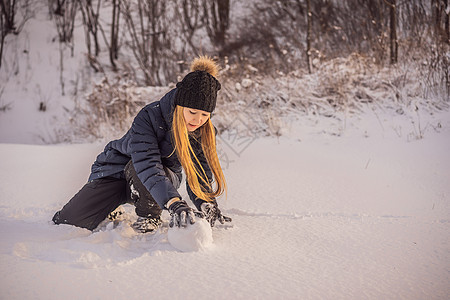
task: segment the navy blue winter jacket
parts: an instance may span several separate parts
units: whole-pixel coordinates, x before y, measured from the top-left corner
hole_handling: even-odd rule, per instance
[[[161,208],[172,198],[181,196],[171,182],[164,171],[164,166],[181,178],[182,167],[174,151],[171,136],[172,121],[176,88],[169,92],[158,101],[146,105],[136,116],[130,129],[121,139],[112,141],[107,144],[103,152],[99,154],[92,167],[89,181],[109,176],[120,178],[124,178],[124,167],[131,159],[138,177]],[[210,182],[212,182],[212,174],[205,158],[199,141],[191,139],[191,144]],[[187,184],[187,189],[189,196],[198,209],[203,200],[197,198]]]

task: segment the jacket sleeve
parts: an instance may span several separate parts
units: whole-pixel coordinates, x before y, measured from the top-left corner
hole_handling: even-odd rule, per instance
[[[131,158],[138,177],[161,208],[164,208],[165,203],[172,198],[177,197],[182,198],[166,175],[162,164],[161,155],[155,131],[152,122],[152,110],[141,110],[134,120],[131,129],[130,148]]]
[[[206,158],[202,150],[201,149],[201,144],[196,141],[193,143],[197,143],[196,147],[193,147],[194,149],[197,148],[196,155],[198,159],[206,174],[208,180],[211,184],[213,183],[213,179],[212,172],[210,168]],[[199,211],[201,204],[206,200],[198,198],[193,192],[189,185],[187,179],[186,182],[186,189],[191,200]],[[199,180],[200,183],[204,189],[210,192],[212,191],[212,187],[206,184],[200,179]],[[194,160],[194,165],[195,163],[197,167],[197,164]]]

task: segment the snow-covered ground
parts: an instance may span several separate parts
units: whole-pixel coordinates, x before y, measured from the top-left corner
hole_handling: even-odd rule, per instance
[[[222,133],[219,139],[219,152],[229,185],[228,198],[219,199],[224,214],[233,218],[233,227],[217,226],[213,231],[213,247],[198,252],[178,252],[168,241],[166,224],[157,234],[138,234],[129,225],[136,217],[131,206],[125,205],[125,220],[117,224],[104,222],[95,232],[64,225],[53,225],[50,218],[86,183],[92,163],[106,141],[80,144],[37,145],[80,140],[70,135],[79,130],[69,122],[77,105],[82,105],[93,84],[100,79],[86,64],[83,27],[76,22],[74,56],[65,48],[63,69],[64,97],[62,93],[60,56],[53,21],[48,18],[47,1],[34,1],[36,15],[27,22],[19,36],[8,34],[0,76],[0,268],[3,274],[0,284],[0,299],[348,299],[450,299],[450,114],[447,100],[439,94],[423,99],[421,81],[411,76],[400,85],[392,84],[397,75],[371,69],[365,78],[350,64],[327,63],[330,71],[307,77],[279,77],[274,85],[267,77],[259,82],[255,76],[246,95],[228,89],[232,101],[225,107],[236,108],[242,114],[237,115],[226,110],[215,117],[225,123],[243,125]],[[315,90],[324,85],[336,68],[355,77],[336,76],[336,86],[352,90],[341,112],[327,105],[331,112],[326,117],[313,108],[334,99]],[[264,112],[248,109],[256,95],[279,100]],[[353,81],[357,78],[356,88],[362,88],[371,101],[357,103],[361,111],[352,109]],[[279,114],[288,107],[281,107],[287,98],[305,109]],[[282,134],[280,138],[263,138],[251,134],[262,128],[273,135]],[[267,113],[268,125],[260,124],[257,113]],[[263,83],[268,89],[250,90]],[[401,98],[390,97],[398,92]]]
[[[91,163],[104,144],[39,145],[0,144],[0,233],[1,299],[212,299],[448,299],[450,295],[450,120],[448,112],[435,117],[441,124],[439,131],[429,131],[422,140],[400,138],[391,128],[392,135],[380,134],[382,128],[372,124],[370,136],[359,134],[365,125],[361,120],[359,130],[349,130],[341,137],[318,133],[326,129],[318,127],[298,127],[297,138],[263,138],[253,140],[238,152],[231,151],[232,144],[221,143],[222,150],[230,156],[225,172],[229,186],[228,198],[219,200],[224,213],[233,218],[233,228],[218,227],[213,230],[213,247],[197,252],[179,252],[168,243],[166,226],[155,234],[138,234],[128,225],[135,217],[132,206],[125,206],[127,220],[115,226],[107,223],[94,233],[66,225],[52,225],[51,218],[86,181]]]

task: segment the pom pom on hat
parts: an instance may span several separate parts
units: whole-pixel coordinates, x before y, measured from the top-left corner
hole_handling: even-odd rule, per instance
[[[208,112],[213,112],[216,105],[217,91],[221,89],[221,86],[219,82],[215,77],[218,73],[218,66],[212,59],[206,56],[201,56],[193,60],[191,67],[191,72],[184,77],[182,81],[177,83],[177,91],[175,97],[175,104],[185,107],[202,110]]]
[[[206,56],[198,56],[200,57],[194,59],[191,64],[190,69],[192,72],[195,71],[204,71],[208,73],[213,77],[217,77],[219,69],[217,65],[210,57]]]

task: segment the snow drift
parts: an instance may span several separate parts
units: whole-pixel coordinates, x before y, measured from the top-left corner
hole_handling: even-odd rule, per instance
[[[5,274],[1,282],[2,299],[22,299],[39,298],[54,299],[105,298],[147,298],[149,294],[154,299],[180,298],[195,299],[275,299],[368,299],[446,299],[449,294],[450,247],[449,234],[450,210],[450,130],[448,114],[443,116],[441,133],[428,133],[425,139],[409,141],[395,137],[361,137],[357,134],[342,137],[303,135],[302,142],[291,139],[256,139],[238,156],[234,156],[225,171],[229,186],[228,199],[219,201],[224,213],[233,218],[234,228],[217,227],[212,230],[214,246],[199,252],[181,253],[169,244],[166,225],[157,234],[138,234],[129,225],[135,217],[132,206],[124,206],[127,220],[116,224],[105,222],[94,232],[65,225],[56,226],[51,223],[51,217],[86,181],[91,163],[103,144],[43,146],[0,144],[1,161],[0,188],[0,265]],[[169,215],[165,212],[162,216],[167,223]]]

